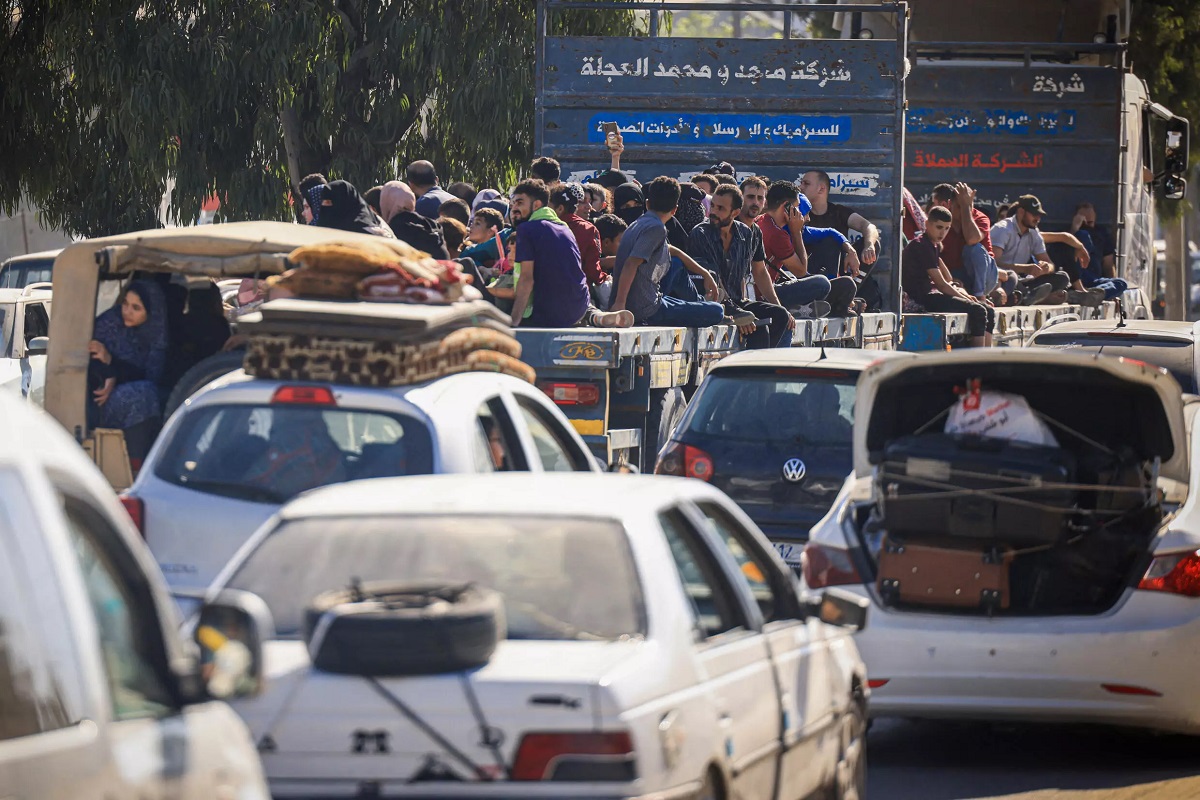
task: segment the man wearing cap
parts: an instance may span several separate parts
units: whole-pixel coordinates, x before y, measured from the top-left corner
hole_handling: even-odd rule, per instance
[[[1010,211],[1010,217],[996,223],[991,230],[991,240],[996,261],[1000,268],[1013,271],[1020,275],[1020,287],[1035,298],[1034,302],[1053,304],[1067,302],[1067,288],[1072,284],[1069,276],[1056,271],[1046,252],[1046,242],[1062,242],[1073,246],[1085,269],[1091,258],[1081,243],[1071,233],[1039,231],[1038,226],[1045,212],[1037,196],[1028,194],[1020,196]],[[1001,285],[1008,293],[1018,287],[1011,281]],[[1050,286],[1049,293],[1039,287]]]

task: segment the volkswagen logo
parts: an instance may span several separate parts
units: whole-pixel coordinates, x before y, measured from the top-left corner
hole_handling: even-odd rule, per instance
[[[785,480],[792,483],[798,483],[802,481],[806,475],[806,465],[798,458],[791,458],[784,463],[782,470],[782,474]]]

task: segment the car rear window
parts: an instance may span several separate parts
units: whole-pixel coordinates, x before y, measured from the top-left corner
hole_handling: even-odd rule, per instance
[[[801,444],[851,446],[857,373],[849,371],[780,368],[768,370],[724,370],[711,373],[689,412],[686,431],[704,437],[750,441],[777,441],[785,437]]]
[[[612,640],[645,634],[643,596],[624,529],[616,521],[546,516],[413,516],[326,516],[285,522],[250,555],[227,584],[262,597],[270,609],[278,636],[291,639],[300,635],[305,608],[322,592],[350,587],[352,581],[439,584],[474,582],[503,594],[509,639],[566,640]]]
[[[1194,349],[1191,341],[1174,337],[1116,333],[1100,335],[1076,334],[1063,332],[1039,335],[1035,341],[1035,345],[1074,352],[1091,352],[1116,357],[1122,357],[1145,362],[1167,370],[1178,382],[1185,393],[1197,393],[1197,387],[1194,370]]]
[[[174,484],[209,493],[260,502],[281,504],[301,492],[324,485],[358,479],[429,474],[433,464],[431,438],[425,423],[416,418],[373,411],[278,405],[213,405],[190,411],[174,434],[155,472],[157,477]]]

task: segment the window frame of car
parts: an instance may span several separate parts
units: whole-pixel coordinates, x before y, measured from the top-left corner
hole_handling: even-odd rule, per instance
[[[488,445],[487,436],[482,424],[480,410],[485,407],[498,426],[503,444],[513,463],[505,470],[493,468],[488,472],[531,472],[531,466],[525,440],[521,435],[508,402],[502,393],[486,396],[475,408],[473,421],[474,433],[471,446],[473,462],[478,466],[486,458],[486,463],[491,464],[491,454],[487,451]],[[484,448],[483,453],[479,453],[480,446]]]
[[[46,720],[42,701],[37,703],[35,726],[39,728],[12,736],[3,716],[13,714],[13,706],[6,702],[0,707],[0,754],[12,746],[46,736],[79,729],[79,723],[90,716],[88,690],[82,654],[75,640],[75,625],[70,616],[69,603],[57,581],[39,581],[30,586],[29,575],[57,575],[60,567],[47,545],[52,539],[47,537],[31,546],[16,533],[20,530],[40,531],[42,525],[27,493],[31,487],[12,469],[0,469],[0,486],[8,500],[0,511],[0,571],[6,589],[20,598],[20,602],[9,604],[0,588],[0,645],[13,631],[30,639],[33,646],[24,651],[24,662],[44,675],[50,674],[58,690],[59,712],[66,717],[61,720]],[[8,690],[0,687],[0,697]]]
[[[25,357],[29,345],[30,337],[27,332],[27,314],[36,309],[40,309],[45,318],[46,326],[45,332],[37,335],[42,336],[49,336],[50,313],[47,309],[47,301],[39,299],[31,299],[17,303],[18,312],[15,316],[20,319],[14,319],[13,351],[14,357]],[[17,335],[15,327],[20,324],[20,336]]]
[[[74,524],[70,519],[73,512],[86,524],[86,530],[79,532],[107,563],[108,572],[129,600],[130,621],[135,640],[142,645],[146,663],[166,695],[162,714],[123,714],[119,712],[115,692],[117,678],[110,673],[102,657],[100,665],[104,672],[107,706],[106,710],[114,721],[141,719],[163,719],[178,715],[191,699],[179,673],[173,668],[182,666],[177,659],[180,654],[169,651],[167,637],[175,634],[174,626],[164,625],[163,611],[149,576],[120,533],[115,523],[91,496],[90,491],[68,474],[55,470],[47,470],[53,489],[61,503],[60,513],[67,530]],[[92,615],[99,635],[100,620],[90,597],[86,597],[88,610]],[[82,567],[74,565],[78,571],[83,581]]]
[[[570,472],[591,472],[591,454],[580,449],[577,443],[546,405],[550,401],[523,392],[513,392],[512,397],[514,407],[522,422],[526,433],[528,434],[531,458],[536,455],[538,464],[542,471],[551,471],[545,469],[540,452],[537,447],[536,436],[526,417],[527,413],[537,420],[550,435],[555,445],[562,451],[571,467]]]
[[[685,502],[677,500],[656,509],[654,523],[662,533],[674,571],[680,580],[679,589],[693,618],[696,647],[717,646],[749,636],[762,634],[764,619],[743,577],[735,580],[733,572],[737,567],[730,554],[721,552],[723,546],[707,524],[698,524],[696,513],[688,510]],[[709,633],[701,622],[699,611],[690,593],[683,573],[671,547],[670,536],[664,518],[676,515],[683,524],[679,526],[682,541],[711,590],[724,593],[726,602],[733,602],[732,610],[738,617],[737,624],[716,633]]]

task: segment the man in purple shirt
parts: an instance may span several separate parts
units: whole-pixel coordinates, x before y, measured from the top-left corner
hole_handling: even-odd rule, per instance
[[[521,182],[514,190],[509,213],[517,234],[516,257],[519,273],[516,285],[511,318],[513,327],[570,327],[578,325],[591,325],[601,327],[630,327],[633,323],[633,314],[627,311],[601,312],[591,306],[587,280],[582,268],[580,254],[574,235],[549,206],[549,191],[543,180],[532,179]],[[525,314],[531,304],[532,312]]]

